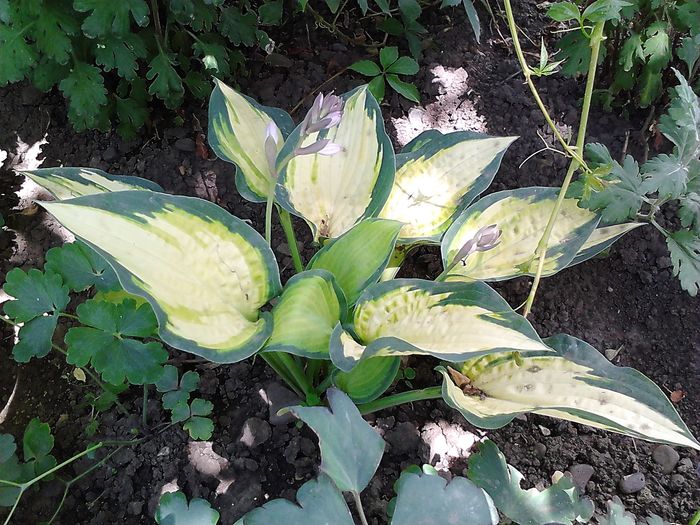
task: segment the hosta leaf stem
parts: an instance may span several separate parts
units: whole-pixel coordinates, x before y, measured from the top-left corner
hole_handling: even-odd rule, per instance
[[[384,397],[368,403],[358,405],[360,412],[364,415],[395,406],[416,401],[441,398],[441,387],[437,386],[418,390],[413,390]]]
[[[280,222],[284,231],[290,250],[293,261],[295,272],[299,273],[303,271],[304,267],[298,247],[295,233],[293,228],[290,213],[280,207],[278,207]]]

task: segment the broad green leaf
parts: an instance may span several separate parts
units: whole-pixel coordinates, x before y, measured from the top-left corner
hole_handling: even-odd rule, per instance
[[[13,359],[20,363],[28,363],[32,357],[41,358],[46,356],[50,351],[52,347],[52,338],[58,322],[58,314],[37,317],[25,323],[20,329],[18,335],[18,341],[15,345],[12,352]]]
[[[384,393],[392,385],[400,366],[400,357],[374,357],[362,361],[348,373],[337,369],[333,374],[333,384],[348,395],[356,404],[367,403],[376,399]]]
[[[408,145],[409,150],[396,155],[396,175],[390,195],[379,216],[385,218],[392,219],[405,223],[399,238],[400,243],[437,242],[456,216],[491,184],[506,150],[516,137],[496,137],[470,132],[456,132],[443,135],[438,133],[429,135],[423,134]],[[419,137],[424,137],[425,142],[419,148]]]
[[[132,17],[138,26],[144,27],[148,25],[150,10],[145,0],[123,0],[112,2],[107,2],[103,0],[73,0],[73,8],[77,11],[90,13],[82,23],[82,29],[86,36],[93,38],[111,33],[122,35],[129,33]]]
[[[386,74],[386,80],[391,87],[398,93],[405,98],[414,102],[420,103],[420,95],[415,85],[402,81],[396,74]]]
[[[283,0],[268,0],[258,8],[258,13],[261,24],[268,25],[278,25],[282,19],[283,13]]]
[[[346,232],[361,219],[377,215],[388,195],[393,181],[395,166],[392,144],[385,132],[380,107],[365,85],[341,96],[345,101],[343,116],[339,124],[331,129],[309,134],[301,143],[302,147],[308,146],[320,139],[327,139],[343,147],[343,151],[330,156],[312,154],[293,157],[282,171],[277,188],[277,201],[289,211],[305,219],[312,229],[314,238],[335,238]],[[300,126],[290,136],[279,154],[280,158],[284,158],[296,149],[300,136]]]
[[[68,288],[64,285],[60,276],[48,271],[43,273],[36,269],[31,269],[26,273],[19,268],[14,268],[7,273],[3,291],[15,299],[4,304],[5,313],[19,323],[26,322],[47,313],[56,314],[64,309],[69,301]]]
[[[414,75],[418,72],[419,68],[418,64],[413,58],[407,57],[399,57],[392,65],[387,68],[387,72],[399,75]]]
[[[463,364],[460,371],[466,377],[464,385],[457,385],[444,368],[438,367],[443,376],[443,397],[449,405],[459,411],[470,423],[482,428],[500,428],[514,419],[516,415],[531,412],[576,422],[641,439],[700,449],[700,445],[692,435],[664,393],[649,379],[634,369],[615,366],[594,348],[583,341],[567,335],[557,335],[544,340],[555,352],[527,355],[505,352],[472,359]]]
[[[599,178],[602,188],[595,188],[586,195],[585,178],[572,184],[570,195],[581,197],[580,205],[593,211],[600,211],[602,223],[612,224],[635,218],[642,206],[645,193],[644,185],[637,162],[628,154],[621,165],[612,158],[606,146],[597,143],[586,145],[586,154],[593,169],[602,170],[607,173]]]
[[[615,242],[625,234],[630,231],[646,223],[636,223],[632,222],[615,225],[596,228],[590,236],[581,247],[576,255],[569,265],[569,267],[585,261],[595,256],[608,248]]]
[[[442,257],[445,268],[449,267],[463,245],[473,237],[480,228],[495,224],[501,231],[498,245],[487,251],[474,253],[464,261],[457,262],[450,272],[450,279],[499,281],[522,275],[531,275],[535,273],[537,262],[535,252],[553,210],[560,188],[532,187],[493,193],[473,204],[462,213],[447,231],[442,241]],[[568,265],[595,229],[600,219],[598,215],[579,207],[576,199],[565,198],[550,236],[542,275],[546,276],[554,274]]]
[[[61,200],[92,194],[117,191],[143,189],[162,192],[163,190],[159,185],[146,179],[133,176],[112,175],[98,169],[92,168],[56,167],[54,168],[42,168],[20,172],[51,193],[56,199]]]
[[[343,496],[328,476],[322,475],[316,479],[308,481],[297,491],[297,504],[285,499],[277,499],[269,502],[245,515],[237,525],[270,525],[275,524],[298,525],[354,525],[354,522]]]
[[[155,516],[156,523],[160,525],[216,525],[219,521],[220,515],[216,510],[212,509],[210,505],[205,499],[195,498],[188,503],[186,496],[182,492],[178,491],[176,492],[166,493],[161,496]]]
[[[105,381],[114,385],[122,384],[126,378],[131,384],[144,384],[156,382],[162,373],[162,366],[168,357],[168,353],[159,342],[150,342],[146,343],[130,337],[150,337],[156,332],[157,322],[152,310],[148,305],[137,306],[135,302],[128,299],[120,304],[109,303],[92,299],[80,304],[76,311],[83,326],[70,328],[65,337],[68,353],[66,362],[84,368],[89,362]]]
[[[45,255],[45,269],[61,275],[64,283],[73,291],[83,291],[93,286],[100,291],[111,291],[119,288],[119,283],[114,271],[101,256],[82,242],[78,241],[58,247],[52,248]]]
[[[398,48],[394,46],[387,46],[380,49],[379,54],[380,63],[385,70],[390,66],[396,62],[399,56]]]
[[[700,233],[700,194],[694,192],[690,192],[681,196],[679,200],[680,204],[680,208],[678,212],[681,223],[684,228],[689,228],[696,233]]]
[[[691,296],[696,296],[700,288],[700,237],[687,230],[680,230],[667,236],[666,238],[673,266],[673,274],[679,278],[682,288],[688,292]]]
[[[385,94],[386,85],[385,80],[383,75],[380,75],[371,80],[368,85],[368,89],[378,102],[382,102]]]
[[[474,32],[475,39],[477,43],[480,43],[481,29],[480,23],[476,9],[472,0],[462,0],[463,5],[469,21],[471,27]]]
[[[565,22],[571,20],[580,20],[580,11],[578,6],[571,2],[566,1],[564,2],[558,2],[551,5],[547,11],[547,15],[554,20],[560,22]]]
[[[659,120],[659,130],[676,146],[672,156],[684,166],[691,166],[695,165],[697,170],[698,157],[700,157],[700,99],[695,94],[692,88],[678,71],[673,70],[680,83],[674,89],[674,96],[666,114],[662,115]]]
[[[173,66],[175,64],[173,55],[161,51],[151,60],[146,77],[151,83],[148,89],[148,93],[163,101],[168,108],[173,109],[177,108],[181,103],[184,93],[184,89],[181,78]]]
[[[76,62],[71,70],[70,74],[59,83],[60,90],[69,101],[69,116],[78,131],[98,126],[101,107],[107,104],[107,91],[104,85],[104,79],[99,68],[84,62]]]
[[[10,458],[15,452],[17,448],[13,436],[9,434],[0,434],[0,464],[7,462]]]
[[[650,66],[649,64],[645,64],[638,79],[636,80],[637,90],[639,94],[639,100],[638,104],[640,108],[647,108],[663,93],[662,71]],[[629,79],[631,87],[634,87],[635,78],[632,75]]]
[[[596,0],[585,9],[582,15],[582,18],[595,23],[612,20],[620,20],[622,8],[634,5],[630,3],[622,0]]]
[[[27,28],[31,34],[39,51],[50,59],[65,65],[71,57],[72,46],[71,37],[79,32],[79,23],[72,10],[63,4],[42,3],[38,11],[38,17],[34,20],[33,25]]]
[[[271,352],[285,352],[304,357],[318,359],[329,359],[329,342],[332,331],[340,319],[345,317],[346,309],[345,299],[332,274],[324,270],[309,270],[295,275],[287,282],[280,298],[273,310],[273,331],[263,350]]]
[[[363,220],[336,239],[330,240],[311,260],[308,265],[308,269],[319,269],[326,270],[333,274],[338,284],[343,291],[349,305],[353,305],[364,289],[377,281],[389,262],[402,224],[396,221],[372,218]]]
[[[641,35],[633,31],[625,41],[620,50],[620,55],[618,61],[625,71],[631,71],[637,61],[644,62],[645,58]]]
[[[644,55],[649,68],[659,71],[666,67],[671,59],[671,43],[667,23],[663,21],[653,22],[644,32],[647,37],[643,44]]]
[[[293,414],[304,422],[318,435],[322,461],[320,470],[331,478],[337,487],[344,492],[348,491],[358,494],[366,487],[373,476],[383,455],[385,444],[381,437],[375,432],[363,418],[355,405],[346,394],[336,389],[328,389],[327,396],[330,408],[294,406],[290,410]]]
[[[444,136],[443,133],[435,129],[430,129],[422,132],[405,145],[401,151],[402,154],[415,152],[430,142],[439,139]],[[399,164],[397,158],[397,165]]]
[[[350,65],[348,69],[355,71],[363,75],[373,77],[382,74],[382,71],[376,63],[369,60],[360,60]]]
[[[195,416],[191,416],[183,425],[183,429],[189,433],[191,439],[196,440],[209,440],[213,434],[214,426],[213,422],[210,418]]]
[[[688,164],[681,159],[676,153],[669,154],[660,154],[648,160],[642,167],[642,171],[645,178],[642,184],[643,190],[647,193],[658,192],[660,198],[677,199],[685,192],[688,179]]]
[[[38,460],[49,455],[53,448],[54,444],[54,437],[52,436],[50,426],[46,423],[42,423],[39,419],[35,418],[28,423],[24,433],[23,442],[23,453],[24,461],[27,462],[34,459]]]
[[[267,314],[259,314],[259,308],[277,295],[281,287],[279,273],[273,253],[262,237],[243,221],[234,217],[216,205],[200,199],[142,191],[124,191],[87,196],[60,202],[42,203],[61,223],[105,258],[115,270],[122,286],[129,292],[146,298],[154,309],[159,323],[161,339],[167,344],[217,362],[235,362],[246,358],[259,350],[270,335],[271,329]]]
[[[588,68],[591,54],[590,41],[581,31],[573,31],[564,35],[557,44],[561,52],[561,56],[565,61],[560,72],[567,76],[574,76],[580,73],[585,73]]]
[[[487,494],[481,489],[465,478],[457,476],[449,482],[440,476],[407,472],[402,472],[398,485],[396,506],[391,521],[391,525],[424,525],[436,523],[443,525],[497,525],[499,521],[498,512]]]
[[[460,362],[474,356],[511,349],[523,352],[538,351],[549,351],[526,319],[514,312],[501,296],[484,283],[444,283],[414,279],[398,279],[370,286],[359,299],[355,310],[353,328],[358,341],[368,347],[364,349],[356,347],[345,336],[340,345],[331,344],[331,359],[341,370],[350,371],[359,360],[373,356],[406,355],[428,355],[451,362]]]
[[[277,126],[274,130],[278,151],[293,125],[291,118],[284,111],[259,105],[253,100],[237,92],[216,78],[209,105],[209,143],[216,155],[223,160],[233,163],[237,166],[236,175],[236,185],[239,192],[246,199],[255,202],[263,202],[273,187],[275,179],[266,157],[265,150],[266,129],[272,121]]]
[[[580,499],[578,491],[569,477],[563,476],[554,484],[542,491],[535,488],[525,490],[521,488],[522,474],[515,468],[507,464],[505,458],[492,441],[487,440],[479,444],[479,451],[469,457],[468,477],[478,486],[489,494],[499,510],[514,522],[523,525],[542,525],[550,523],[587,523],[593,515],[595,505],[588,499]]]

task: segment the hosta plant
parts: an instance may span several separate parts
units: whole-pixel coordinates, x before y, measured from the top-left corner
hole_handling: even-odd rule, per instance
[[[210,104],[209,141],[216,154],[235,165],[236,186],[247,200],[266,203],[266,240],[248,224],[208,201],[165,193],[90,169],[48,168],[25,173],[52,192],[57,200],[39,203],[112,271],[127,294],[120,308],[151,309],[161,342],[217,363],[234,363],[258,354],[311,406],[318,405],[331,385],[345,392],[365,413],[406,402],[441,397],[475,426],[498,429],[521,413],[534,412],[658,442],[700,448],[664,393],[640,372],[612,365],[595,348],[570,335],[541,338],[526,318],[515,312],[487,282],[534,274],[550,275],[594,256],[630,229],[626,223],[601,226],[601,214],[581,207],[574,197],[557,202],[558,188],[523,188],[477,197],[488,188],[513,137],[495,137],[469,132],[424,132],[395,155],[377,103],[365,85],[342,95],[319,96],[302,122],[294,128],[290,117],[282,110],[262,106],[218,81]],[[135,375],[135,382],[159,381],[159,389],[174,400],[173,420],[190,419],[196,436],[210,407],[196,400],[188,404],[189,392],[180,378],[162,368],[161,346],[153,340],[148,322],[107,324],[111,316],[90,309],[78,319],[96,332],[95,344],[77,353],[98,368],[111,360],[122,365],[118,377],[130,380],[129,371],[148,358],[158,361],[150,376]],[[437,366],[436,386],[386,395],[398,374],[402,358],[412,355],[431,357]],[[393,278],[407,255],[418,245],[441,246],[444,271],[435,279]],[[272,212],[276,207],[293,252],[297,273],[283,285],[270,242]],[[321,248],[305,265],[298,252],[290,215],[304,219]],[[19,345],[25,325],[52,316],[62,308],[47,297],[40,308],[6,312],[20,326]],[[539,238],[555,206],[562,209],[542,258],[536,256]],[[50,335],[54,324],[46,320],[43,335]],[[147,338],[127,345],[123,336]],[[15,298],[20,288],[6,289]]]

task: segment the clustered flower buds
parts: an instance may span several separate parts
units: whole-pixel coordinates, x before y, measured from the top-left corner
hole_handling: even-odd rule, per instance
[[[499,244],[499,240],[501,235],[501,231],[495,223],[481,228],[476,232],[474,236],[465,243],[456,255],[454,259],[455,263],[459,261],[465,264],[466,259],[473,253],[486,251],[490,250]]]
[[[323,93],[319,93],[315,99],[313,104],[303,121],[301,125],[301,135],[305,136],[325,129],[329,129],[339,124],[342,117],[344,103],[343,99],[335,95],[332,92],[324,97]]]

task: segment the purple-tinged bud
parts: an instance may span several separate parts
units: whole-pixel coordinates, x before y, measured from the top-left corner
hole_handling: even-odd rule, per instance
[[[301,133],[302,137],[325,129],[329,129],[337,125],[342,118],[344,102],[342,98],[334,95],[331,93],[325,97],[321,92],[316,98],[309,111],[302,122],[301,129]]]
[[[270,170],[274,177],[277,177],[276,165],[276,161],[278,150],[277,146],[278,144],[278,138],[281,134],[275,123],[271,120],[266,128],[264,146],[267,163]]]
[[[498,245],[501,234],[501,230],[494,224],[479,229],[472,238],[465,242],[462,247],[455,256],[453,260],[453,266],[458,262],[465,262],[470,255],[477,252],[487,251]]]
[[[331,156],[345,150],[341,145],[332,142],[328,139],[321,139],[308,146],[300,147],[295,150],[295,155],[299,155],[318,154],[327,156]]]

